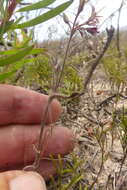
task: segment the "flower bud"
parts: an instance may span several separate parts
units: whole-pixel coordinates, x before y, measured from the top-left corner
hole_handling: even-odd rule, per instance
[[[83,11],[83,10],[85,3],[89,0],[80,0],[79,6],[78,9],[78,14]]]
[[[66,24],[69,24],[69,20],[66,14],[64,12],[63,15],[63,19]]]

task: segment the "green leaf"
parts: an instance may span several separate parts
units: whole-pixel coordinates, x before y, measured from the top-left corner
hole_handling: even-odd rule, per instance
[[[38,54],[46,52],[47,50],[43,48],[37,48],[33,49],[30,53],[31,54]]]
[[[13,71],[0,74],[0,81],[2,81],[12,76],[16,71],[17,70],[13,70]]]
[[[18,23],[22,20],[23,16],[21,17],[20,18],[16,20],[16,21],[15,23],[12,19],[12,21],[8,21],[5,25],[6,26],[0,27],[0,35],[2,35],[10,30],[15,28],[15,25],[16,27]]]
[[[12,55],[17,53],[18,51],[19,53],[19,49],[10,49],[12,50],[0,51],[0,55]],[[35,48],[31,50],[28,54],[28,55],[37,54],[43,53],[47,51],[43,48]]]
[[[9,30],[10,29],[11,29],[14,23],[14,21],[10,21],[6,23],[5,26],[1,26],[0,29],[0,34],[3,33],[3,34]]]
[[[39,2],[38,2],[34,4],[24,7],[18,10],[17,12],[23,12],[28,11],[35,10],[46,7],[47,6],[55,2],[57,0],[44,0]]]
[[[0,59],[0,66],[8,65],[16,62],[22,59],[27,55],[30,53],[34,46],[33,45],[31,46],[20,50],[14,54],[3,58],[2,56]]]
[[[18,18],[14,24],[16,25],[17,24],[23,19],[23,16],[22,16]]]
[[[11,55],[17,52],[19,50],[12,49],[11,50],[1,51],[0,50],[0,55]]]
[[[26,59],[22,61],[18,62],[14,65],[13,70],[9,72],[3,73],[0,74],[0,81],[4,81],[6,79],[10,77],[19,69],[25,64],[29,62],[32,62],[30,63],[34,62],[34,58],[30,59]]]
[[[32,59],[25,59],[15,63],[13,66],[13,69],[16,70],[20,69],[24,64],[29,63],[33,63],[35,60],[35,58],[30,58]]]
[[[58,15],[71,5],[73,1],[71,0],[67,2],[62,4],[63,5],[60,5],[57,7],[47,12],[42,15],[35,18],[31,20],[21,24],[19,24],[13,28],[18,28],[20,29],[33,26],[37,25],[50,19]]]

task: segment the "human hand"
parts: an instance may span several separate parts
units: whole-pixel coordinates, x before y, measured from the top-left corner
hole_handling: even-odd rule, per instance
[[[44,182],[40,175],[35,172],[27,172],[19,170],[23,168],[26,165],[33,163],[35,156],[35,150],[33,149],[33,145],[36,145],[38,140],[40,128],[40,123],[48,100],[48,96],[40,94],[36,92],[24,89],[24,88],[7,85],[0,85],[0,172],[0,190],[23,190],[27,189],[34,190],[46,190]],[[43,144],[44,151],[42,157],[49,157],[51,154],[55,156],[59,154],[64,155],[68,153],[73,149],[74,145],[74,141],[73,136],[70,130],[63,127],[58,127],[52,126],[53,128],[51,136]],[[48,125],[55,122],[59,117],[61,113],[61,107],[58,101],[55,100],[50,104],[48,116],[46,123],[47,125],[44,130],[44,134],[49,129]],[[39,172],[46,180],[51,175],[55,174],[56,171],[51,161],[42,159],[40,165]]]

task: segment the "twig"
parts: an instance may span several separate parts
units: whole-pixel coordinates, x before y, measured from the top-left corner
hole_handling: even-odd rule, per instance
[[[118,97],[118,96],[122,98],[127,99],[127,96],[125,96],[121,94],[117,93],[118,94],[115,94],[107,98],[97,105],[97,109],[95,110],[99,111],[103,108],[101,107],[104,106],[108,104],[112,99],[113,101],[113,98]]]
[[[87,162],[87,164],[84,169],[85,170],[90,166],[91,166],[93,162],[95,159],[95,158],[97,155],[99,151],[100,150],[96,150],[91,160]]]
[[[127,157],[127,148],[126,151],[122,160],[120,167],[119,174],[117,178],[117,183],[119,180],[122,169],[124,163]]]
[[[19,4],[24,6],[27,5],[32,5],[32,3],[24,3],[20,2]]]
[[[49,108],[53,100],[57,98],[58,99],[62,98],[66,99],[70,98],[70,96],[66,96],[59,94],[54,94],[50,96],[49,97],[48,102],[43,116],[42,119],[41,123],[41,127],[39,135],[38,144],[37,142],[37,147],[35,147],[35,151],[36,151],[34,163],[31,165],[29,165],[23,168],[25,169],[22,170],[32,170],[36,171],[40,165],[41,156],[44,150],[43,148],[42,150],[43,141],[42,137],[43,137],[44,130],[46,123],[46,122],[48,115]]]
[[[120,41],[119,37],[120,38],[119,34],[120,26],[119,28],[120,21],[121,11],[123,7],[124,3],[124,0],[121,2],[121,4],[118,10],[118,14],[117,27],[117,35],[116,33],[117,40],[117,44],[116,42],[118,53],[119,51],[119,57],[121,57],[120,44],[119,40]]]
[[[95,63],[94,61],[89,72],[85,80],[84,85],[84,90],[86,90],[88,84],[91,79],[91,78],[93,74],[93,73],[98,65],[99,65],[100,61],[104,55],[108,48],[110,44],[114,34],[114,29],[112,25],[111,28],[106,30],[107,31],[107,35],[108,35],[107,41],[103,49],[103,50],[100,55],[96,58]]]
[[[102,171],[104,162],[104,157],[103,152],[102,150],[102,155],[101,166],[100,167],[96,178],[93,182],[89,188],[89,190],[92,190],[94,185],[96,185],[94,184],[98,182],[97,181]]]
[[[97,125],[98,125],[98,121],[97,120],[96,121],[94,117],[94,119],[89,117],[88,115],[82,114],[83,116],[84,117],[89,121]],[[100,124],[101,124],[101,123],[100,122]]]
[[[76,98],[81,96],[85,94],[87,87],[88,83],[89,83],[96,68],[99,64],[104,55],[108,48],[112,40],[114,34],[114,30],[115,31],[113,26],[112,25],[110,29],[106,29],[107,33],[107,40],[105,45],[101,53],[100,52],[100,56],[99,54],[96,59],[92,61],[92,65],[89,72],[88,73],[85,80],[84,84],[84,88],[83,92],[79,93],[74,97],[72,98]]]

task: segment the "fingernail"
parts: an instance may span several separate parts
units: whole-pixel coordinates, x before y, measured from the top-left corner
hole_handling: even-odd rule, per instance
[[[37,174],[34,172],[28,172],[15,178],[11,180],[9,186],[10,186],[10,190],[29,190],[27,189],[34,190],[46,190],[45,182],[44,181],[39,174]]]

